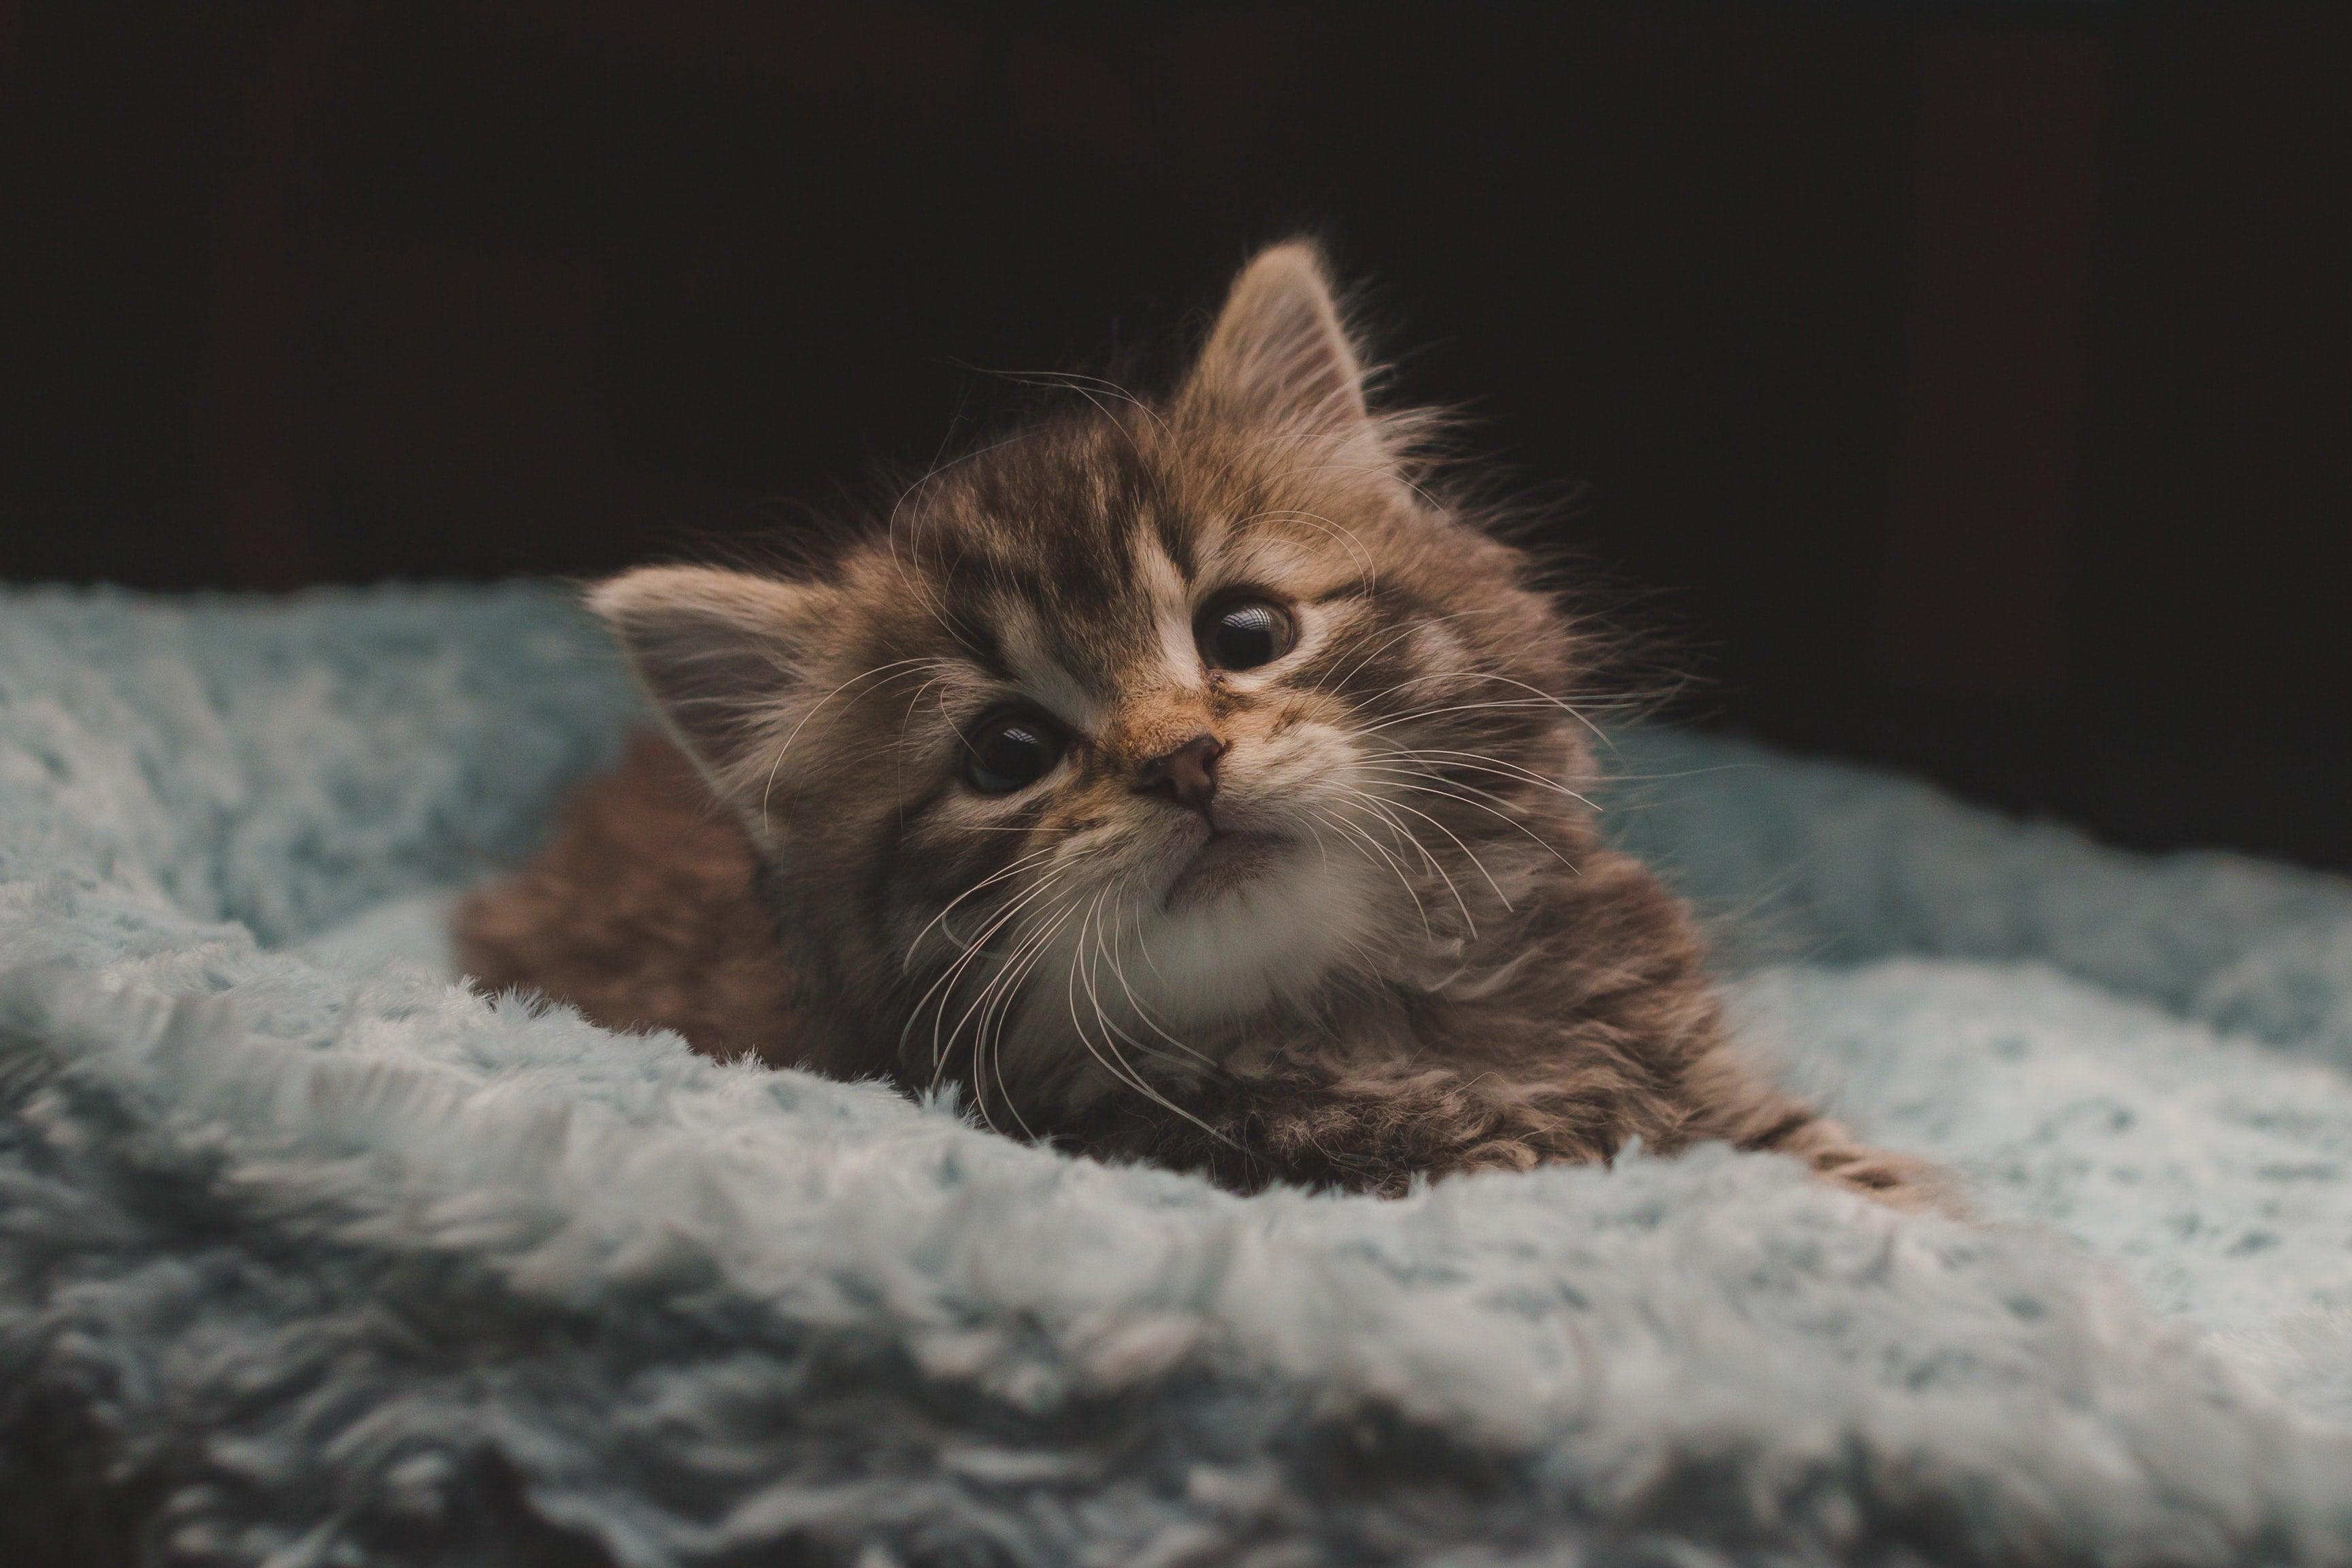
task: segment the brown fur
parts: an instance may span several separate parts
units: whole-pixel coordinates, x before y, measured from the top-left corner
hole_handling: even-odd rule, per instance
[[[550,846],[522,872],[469,897],[458,915],[463,967],[488,989],[528,988],[567,1000],[601,1024],[616,1029],[670,1029],[713,1056],[753,1055],[780,1065],[793,1060],[790,970],[755,894],[757,865],[741,827],[719,807],[688,759],[667,740],[648,735],[635,741],[615,770],[590,785],[569,810]]]
[[[1930,1201],[1935,1181],[1914,1163],[1864,1147],[1751,1071],[1728,1042],[1699,936],[1683,908],[1638,863],[1601,843],[1580,792],[1592,772],[1576,699],[1591,661],[1582,632],[1530,586],[1528,562],[1428,485],[1408,421],[1367,412],[1360,366],[1309,249],[1276,248],[1244,272],[1189,381],[1160,403],[1108,396],[932,475],[824,572],[790,578],[658,568],[608,583],[596,599],[703,780],[655,744],[589,792],[539,863],[469,903],[459,925],[465,962],[489,985],[535,987],[612,1024],[676,1027],[699,1049],[928,1088],[954,1082],[990,1123],[1097,1154],[1202,1170],[1242,1189],[1286,1179],[1393,1194],[1420,1176],[1611,1158],[1634,1140],[1654,1154],[1710,1139],[1793,1155],[1832,1180],[1899,1204]],[[1032,785],[996,794],[971,781],[972,738],[1012,701],[1066,737],[1060,759]],[[1236,592],[1282,608],[1297,643],[1261,668],[1220,669],[1192,629]],[[1214,800],[1169,792],[1161,764],[1192,737],[1217,751]],[[1201,893],[1181,880],[1216,834],[1275,847]]]

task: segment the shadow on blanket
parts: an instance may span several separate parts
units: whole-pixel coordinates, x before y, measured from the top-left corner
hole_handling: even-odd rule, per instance
[[[1227,1563],[1807,1561],[2342,1562],[2352,1543],[2352,888],[2224,856],[2143,861],[1956,807],[1916,786],[1668,733],[1624,737],[1612,818],[1729,923],[1738,1006],[1797,1080],[1871,1135],[1958,1170],[1986,1225],[1893,1215],[1808,1182],[1782,1162],[1727,1153],[1451,1182],[1391,1203],[1278,1191],[1243,1200],[1160,1171],[1107,1168],[1013,1144],[877,1089],[730,1066],[453,987],[432,967],[431,901],[525,853],[567,786],[609,757],[634,710],[596,633],[547,591],[513,587],[185,603],[42,592],[0,601],[0,1561]]]

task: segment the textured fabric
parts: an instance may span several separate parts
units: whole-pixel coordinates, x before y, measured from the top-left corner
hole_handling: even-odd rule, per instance
[[[526,852],[566,786],[612,755],[635,710],[600,640],[551,591],[516,587],[179,603],[46,592],[0,599],[0,1561],[415,1562],[1261,1564],[2070,1560],[2123,1563],[2344,1562],[2352,1536],[2352,887],[2225,856],[2144,861],[1955,806],[1919,786],[1675,734],[1623,737],[1610,815],[1718,919],[1748,1032],[1867,1135],[1958,1171],[1979,1223],[1895,1215],[1808,1181],[1786,1161],[1724,1153],[1454,1181],[1395,1203],[1279,1191],[1244,1200],[1168,1173],[1098,1166],[999,1138],[880,1089],[724,1065],[448,984],[432,924],[448,890]]]

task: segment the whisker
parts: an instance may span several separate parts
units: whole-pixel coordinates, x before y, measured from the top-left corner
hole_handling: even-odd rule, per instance
[[[1486,881],[1507,910],[1515,909],[1513,904],[1482,861],[1465,841],[1442,821],[1429,813],[1400,801],[1390,800],[1383,803],[1392,809],[1406,811],[1429,822],[1455,844]],[[1412,789],[1421,787],[1403,785],[1399,787]],[[1430,793],[1444,793],[1432,789]]]
[[[899,797],[899,821],[902,832],[905,826],[905,768],[907,743],[912,719],[925,695],[950,678],[948,674],[940,674],[928,681],[908,699],[908,705],[896,742],[894,758],[895,768],[894,786]],[[943,717],[945,713],[944,697],[941,704]]]
[[[1559,849],[1515,817],[1473,799],[1469,795],[1431,785],[1405,782],[1402,770],[1360,764],[1358,770],[1389,777],[1392,780],[1388,787],[1436,795],[1482,811],[1496,818],[1528,838],[1572,870],[1575,864]],[[1502,798],[1473,789],[1472,794],[1485,795],[1487,800],[1502,802]],[[1401,809],[1412,810],[1400,802],[1391,802]]]
[[[1402,865],[1364,829],[1311,806],[1309,811],[1327,825],[1363,844],[1390,867],[1413,904],[1426,937],[1432,941],[1435,940],[1433,926],[1426,907]]]
[[[946,1046],[952,1041],[952,1033],[944,1043],[940,1031],[956,982],[966,969],[986,951],[987,942],[1024,908],[1054,887],[1061,873],[1051,873],[1012,901],[942,975],[929,987],[911,1009],[901,1034],[900,1052],[903,1059],[907,1035],[936,993],[941,998],[934,1016],[933,1048],[935,1088],[944,1070]]]
[[[1327,692],[1335,682],[1342,684],[1362,671],[1374,659],[1392,646],[1411,636],[1423,625],[1433,622],[1454,620],[1471,612],[1460,612],[1443,616],[1414,619],[1393,631],[1374,647],[1362,654],[1343,672],[1337,672],[1316,683],[1315,690]],[[1370,701],[1389,694],[1385,691],[1373,695]]]
[[[1104,377],[1061,371],[1012,371],[975,366],[975,370],[1015,384],[1073,391],[1094,401],[1081,383],[1089,383],[1134,406],[1165,434],[1169,431],[1164,420],[1150,403],[1129,389]]]
[[[1114,1069],[1094,1048],[1077,1017],[1075,990],[1078,967],[1078,950],[1084,950],[1087,924],[1082,921],[1077,949],[1073,953],[1070,1008],[1072,1021],[1089,1051],[1107,1070],[1161,1108],[1186,1120],[1216,1141],[1235,1147],[1232,1139],[1190,1111],[1175,1103],[1144,1080],[1118,1051],[1113,1038],[1122,1035],[1103,1009],[1093,977],[1091,960],[1087,965],[1086,982],[1089,999],[1097,1021],[1105,1030],[1104,1046],[1118,1059],[1119,1066]],[[1094,921],[1104,895],[1098,893],[1095,907],[1089,910],[1087,922]]]
[[[967,899],[1042,859],[1052,855],[1058,847],[1050,845],[1020,857],[956,895],[909,941],[901,966],[902,973],[912,967],[921,943],[932,929],[940,925]],[[962,945],[950,930],[950,939]]]
[[[1079,959],[1085,946],[1086,922],[1082,921],[1076,939],[1074,943],[1066,991],[1072,1029],[1087,1051],[1115,1081],[1151,1097],[1151,1091],[1111,1062],[1096,1045],[1078,1015],[1076,996]],[[1098,893],[1097,902],[1097,908],[1101,898]],[[1097,1003],[1097,1011],[1099,1019],[1100,1010]]]
[[[1034,947],[1042,951],[1071,905],[1064,905],[1061,915],[1043,928],[1030,924],[1016,933],[1013,953],[983,984],[979,994],[947,1032],[945,1046],[935,1046],[934,1082],[945,1072],[946,1062],[966,1024],[979,1015],[982,1026],[975,1033],[972,1065],[972,1082],[976,1099],[985,1107],[985,1082],[982,1074],[987,1053],[986,1022],[992,999],[997,996],[1001,981],[1019,967],[1020,956]],[[943,998],[940,1013],[942,1019],[948,1001]],[[1003,1090],[999,1059],[999,1088]],[[935,1040],[939,1022],[935,1019]],[[1021,1119],[1015,1108],[1015,1120]]]
[[[1391,747],[1375,754],[1381,757],[1454,759],[1436,765],[1440,768],[1454,767],[1497,774],[1538,786],[1583,805],[1597,812],[1604,810],[1590,799],[1552,778],[1521,765],[1509,763],[1486,754],[1438,748]]]
[[[1457,713],[1479,712],[1542,707],[1551,704],[1526,699],[1504,699],[1496,701],[1454,705],[1411,711],[1363,727],[1362,733],[1377,734],[1404,723]]]
[[[1528,682],[1496,672],[1480,670],[1471,673],[1476,677],[1509,685],[1533,694],[1581,725],[1598,740],[1606,746],[1610,739],[1603,731],[1575,706],[1560,697]]]
[[[953,1040],[952,1032],[943,1040],[940,1032],[947,1009],[951,1005],[956,987],[964,974],[985,951],[985,941],[1017,916],[1017,909],[1003,912],[977,942],[965,951],[915,1004],[902,1028],[899,1053],[902,1061],[906,1055],[906,1038],[935,994],[940,998],[934,1013],[932,1087],[936,1089],[943,1080]]]
[[[992,1061],[999,1093],[1026,1138],[1035,1141],[1035,1133],[1027,1124],[1003,1077],[1003,1035],[1027,975],[1043,956],[1076,904],[1074,898],[1031,939],[1024,941],[982,992],[981,1018],[975,1034],[973,1071],[975,1084],[979,1083],[982,1059]]]
[[[1215,1064],[1210,1058],[1171,1034],[1157,1021],[1134,992],[1124,973],[1123,956],[1124,920],[1118,920],[1112,929],[1112,946],[1108,954],[1114,976],[1140,1021],[1186,1057],[1204,1067],[1213,1068]],[[1125,905],[1116,894],[1112,904],[1115,913]],[[1139,1049],[1164,1057],[1163,1053],[1137,1042]],[[1118,889],[1123,892],[1129,879],[1122,878]],[[1139,915],[1139,945],[1148,947],[1142,941]]]
[[[1342,785],[1341,791],[1360,800],[1415,848],[1425,862],[1445,883],[1456,903],[1471,938],[1475,940],[1477,936],[1476,921],[1459,888],[1442,862],[1411,830],[1389,814],[1390,802],[1384,802],[1365,791]],[[1426,813],[1415,812],[1427,820]]]
[[[957,984],[988,952],[989,940],[1022,917],[1024,908],[1040,901],[1055,886],[1057,879],[1050,876],[1006,907],[940,981],[925,993],[924,1002],[929,1000],[932,990],[940,994],[934,1018],[933,1048],[935,1082],[945,1071],[946,1062],[965,1023],[971,1018],[973,1009],[985,999],[996,976],[983,983],[980,998],[941,1035],[948,1009],[952,1006]],[[1014,925],[1013,946],[1016,953],[1027,938],[1028,925]]]
[[[771,796],[782,761],[799,735],[824,706],[843,692],[862,682],[893,670],[902,670],[902,674],[889,677],[893,681],[921,671],[950,665],[950,661],[933,658],[908,658],[890,662],[850,677],[825,694],[796,723],[780,746],[767,773],[761,799],[761,817],[763,821],[768,818]]]

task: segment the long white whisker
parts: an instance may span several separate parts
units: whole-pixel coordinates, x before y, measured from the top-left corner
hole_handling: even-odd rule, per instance
[[[905,826],[905,766],[908,737],[912,719],[925,695],[949,678],[947,674],[940,674],[928,681],[909,697],[896,743],[894,756],[895,772],[894,786],[899,797],[899,821],[902,832]]]
[[[1212,1067],[1215,1065],[1212,1060],[1170,1032],[1156,1020],[1133,990],[1124,972],[1123,951],[1124,920],[1120,919],[1113,925],[1110,958],[1114,976],[1133,1008],[1139,1019],[1183,1054],[1203,1066]],[[1149,944],[1144,940],[1140,911],[1135,910],[1139,946],[1150,962]],[[1127,906],[1122,900],[1114,899],[1114,911]],[[1121,888],[1125,887],[1126,880],[1122,878]]]
[[[921,671],[948,665],[950,661],[933,658],[907,658],[879,665],[846,679],[824,695],[799,719],[779,747],[767,773],[761,799],[761,819],[766,821],[774,784],[782,764],[798,736],[825,706],[845,690],[894,669],[903,673],[890,677],[891,682]]]
[[[1072,1029],[1087,1051],[1111,1077],[1124,1086],[1136,1089],[1149,1098],[1153,1097],[1149,1086],[1139,1082],[1117,1066],[1097,1047],[1078,1014],[1077,1000],[1079,961],[1085,951],[1086,921],[1082,921],[1074,946],[1065,990]]]
[[[1556,847],[1513,815],[1471,798],[1476,794],[1501,804],[1508,804],[1503,798],[1464,786],[1453,789],[1407,781],[1412,777],[1429,778],[1433,775],[1359,763],[1358,771],[1388,779],[1387,787],[1430,794],[1453,800],[1493,817],[1524,835],[1573,870],[1573,862]],[[1391,802],[1400,809],[1412,810],[1402,802]]]
[[[1116,1077],[1160,1107],[1190,1123],[1216,1141],[1234,1147],[1233,1140],[1192,1112],[1173,1103],[1147,1082],[1118,1051],[1113,1038],[1121,1033],[1105,1013],[1093,980],[1091,961],[1087,967],[1086,984],[1091,1007],[1105,1032],[1104,1045],[1120,1064],[1115,1069],[1094,1047],[1076,1014],[1076,987],[1080,956],[1085,953],[1087,923],[1081,925],[1077,946],[1073,951],[1070,1012],[1073,1024],[1088,1050]],[[1098,894],[1095,908],[1088,911],[1087,922],[1094,921],[1103,895]]]
[[[1372,648],[1361,654],[1343,672],[1336,670],[1317,683],[1313,690],[1325,691],[1353,677],[1391,647],[1412,635],[1430,621],[1443,621],[1457,618],[1452,615],[1411,621],[1393,631]],[[1364,700],[1371,701],[1398,688],[1392,687]]]
[[[1402,863],[1361,827],[1317,808],[1309,808],[1310,811],[1327,825],[1363,844],[1390,867],[1413,904],[1426,937],[1434,942],[1434,931],[1427,909]]]
[[[1466,843],[1440,820],[1427,812],[1401,801],[1388,800],[1382,803],[1391,809],[1406,811],[1429,822],[1454,844],[1480,873],[1507,910],[1514,908],[1509,899],[1479,857],[1468,847]],[[1404,785],[1408,789],[1419,787]]]
[[[1569,702],[1528,682],[1495,672],[1480,670],[1470,673],[1475,677],[1506,685],[1531,693],[1580,724],[1597,739],[1607,745],[1609,737],[1593,722]]]
[[[902,972],[912,966],[922,941],[931,930],[944,923],[956,908],[967,899],[1042,859],[1052,856],[1058,846],[1049,845],[1020,857],[961,893],[939,912],[908,943],[902,963]],[[951,941],[955,939],[951,929],[949,934]]]
[[[992,923],[942,975],[929,987],[909,1012],[906,1026],[902,1030],[900,1051],[903,1059],[906,1036],[935,994],[940,998],[934,1015],[933,1049],[935,1087],[944,1071],[946,1045],[953,1040],[951,1032],[943,1042],[940,1031],[947,1008],[950,1005],[954,986],[965,970],[987,950],[987,942],[1010,921],[1055,885],[1061,873],[1053,872],[1013,899],[995,915]]]
[[[1447,768],[1460,768],[1516,779],[1539,787],[1576,801],[1597,812],[1604,809],[1585,796],[1545,774],[1521,765],[1507,762],[1486,754],[1442,748],[1387,747],[1375,754],[1380,757],[1416,759],[1447,759],[1433,763],[1433,770],[1441,771]]]
[[[1027,973],[1048,948],[1076,902],[1073,899],[1032,938],[1023,942],[982,992],[979,1022],[975,1030],[973,1071],[975,1084],[980,1083],[982,1059],[992,1061],[998,1092],[1025,1136],[1034,1142],[1035,1136],[1005,1083],[1003,1073],[1003,1036]]]
[[[988,1009],[1003,978],[1017,967],[1019,957],[1034,943],[1050,941],[1051,930],[1040,935],[1038,926],[1029,923],[1016,932],[1013,953],[983,984],[979,994],[947,1031],[945,1046],[937,1043],[939,1025],[952,997],[942,998],[939,1019],[935,1019],[935,1083],[944,1072],[948,1057],[951,1056],[955,1040],[961,1036],[966,1024],[979,1014],[982,1026],[975,1033],[972,1068],[974,1094],[985,1105],[985,1084],[982,1075],[987,1043],[985,1027]],[[1065,916],[1070,905],[1062,906]],[[999,1084],[1003,1088],[1000,1063]]]
[[[1342,785],[1342,792],[1359,800],[1414,848],[1422,856],[1424,862],[1444,883],[1456,903],[1471,939],[1477,937],[1476,921],[1458,886],[1437,857],[1407,826],[1389,813],[1391,802],[1385,802],[1363,790]]]
[[[1493,701],[1446,706],[1411,711],[1363,727],[1362,733],[1376,734],[1405,723],[1457,713],[1479,712],[1542,707],[1552,705],[1528,699],[1504,699]]]
[[[988,928],[988,933],[971,947],[971,955],[967,955],[967,959],[973,955],[978,955],[988,947],[988,939],[1004,927],[1004,922],[1019,915],[1024,908],[1034,904],[1061,883],[1061,873],[1051,874],[1018,898],[1000,920]],[[983,985],[980,994],[955,1021],[955,1026],[946,1033],[946,1045],[952,1046],[958,1034],[964,1032],[964,1025],[971,1021],[971,1017],[983,1000],[988,999],[988,988]],[[931,1060],[938,1063],[940,1059],[940,1035],[939,1030],[948,1012],[948,999],[941,996],[939,1014],[931,1022]],[[1013,950],[1019,951],[1025,938],[1017,932],[1013,936]]]

